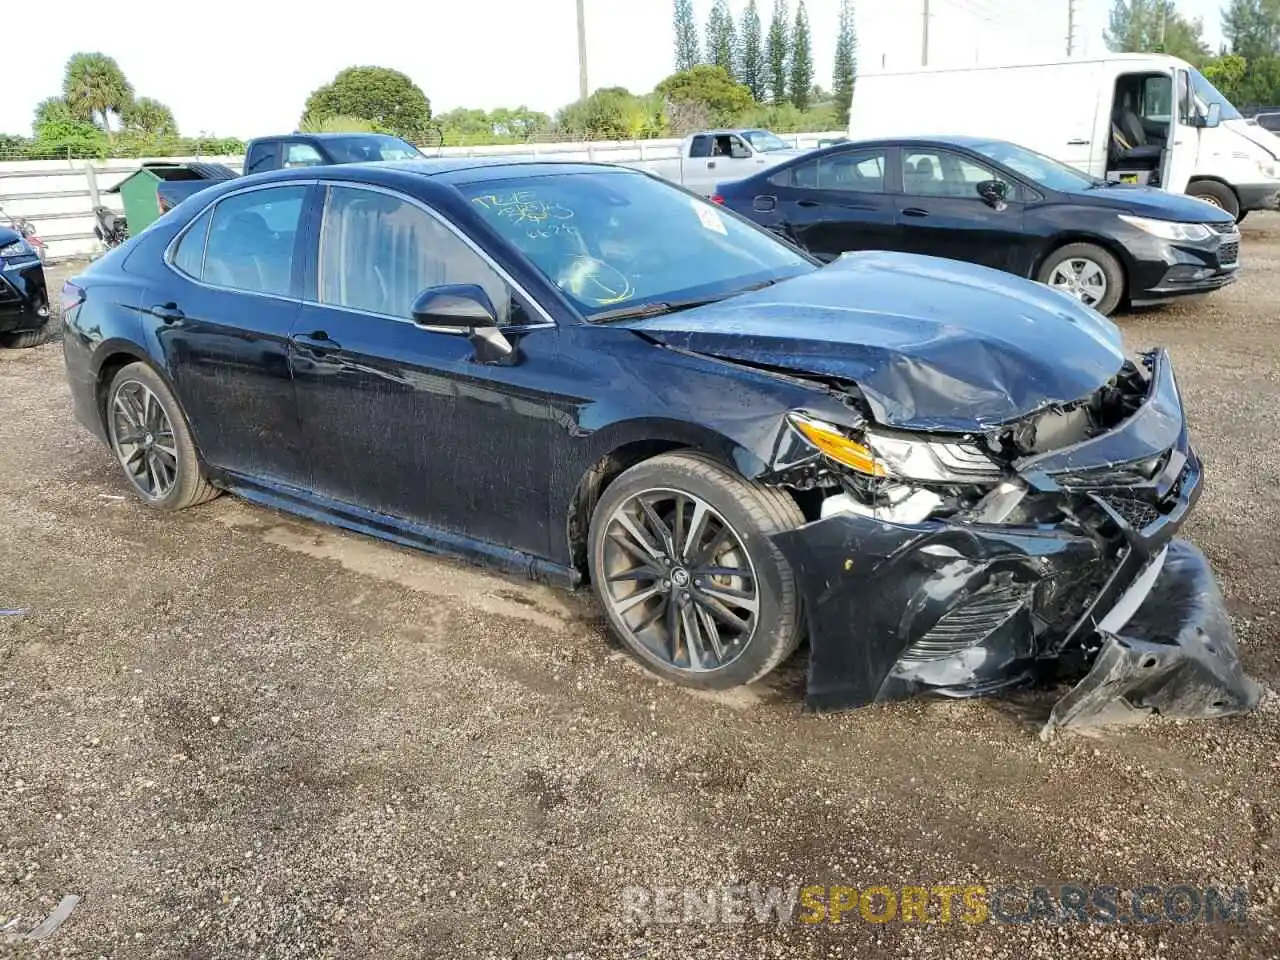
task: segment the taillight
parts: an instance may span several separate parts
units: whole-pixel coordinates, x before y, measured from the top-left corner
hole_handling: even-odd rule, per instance
[[[62,312],[65,316],[72,310],[82,304],[85,298],[85,293],[83,289],[68,280],[62,287],[60,303]]]
[[[714,203],[722,205],[725,203],[725,199],[722,195],[716,194],[712,194],[709,199]]]

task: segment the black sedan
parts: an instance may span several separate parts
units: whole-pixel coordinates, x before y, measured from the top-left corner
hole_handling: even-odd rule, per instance
[[[15,230],[0,225],[0,347],[21,348],[34,346],[44,339],[50,316],[49,304],[43,267],[38,251]]]
[[[1201,474],[1168,358],[1160,350],[1130,362],[1110,321],[1056,292],[982,267],[896,253],[857,254],[825,267],[732,213],[647,174],[596,164],[425,161],[281,171],[228,182],[190,199],[65,287],[65,358],[78,418],[111,448],[131,489],[148,505],[173,511],[225,491],[355,530],[570,585],[590,580],[620,640],[651,669],[682,684],[718,688],[748,683],[779,665],[809,633],[812,706],[850,706],[927,690],[968,697],[1030,680],[1057,663],[1076,677],[1097,665],[1054,714],[1054,724],[1087,721],[1123,702],[1176,715],[1224,714],[1252,707],[1259,691],[1241,671],[1229,622],[1205,558],[1174,535],[1200,492]]]
[[[1004,141],[956,137],[848,143],[813,153],[739,181],[719,185],[713,198],[828,261],[847,251],[882,249],[928,254],[983,264],[1062,289],[1106,315],[1122,304],[1140,305],[1215,290],[1235,279],[1239,259],[1240,235],[1232,216],[1202,201],[1145,187],[1126,186],[1095,179],[1047,157]]]

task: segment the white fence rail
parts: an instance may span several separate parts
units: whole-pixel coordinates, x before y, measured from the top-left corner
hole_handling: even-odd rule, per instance
[[[46,243],[50,260],[90,255],[101,249],[94,233],[93,208],[100,203],[120,213],[120,195],[105,192],[138,169],[145,159],[113,159],[101,161],[73,160],[0,161],[0,223],[5,223],[4,214],[30,220]],[[658,140],[537,143],[520,145],[445,147],[427,151],[434,156],[480,157],[501,156],[568,161],[598,161],[645,167],[651,163],[679,158],[679,139]],[[783,135],[783,139],[800,148],[815,147],[822,140],[842,136],[837,132]],[[241,172],[244,157],[182,158],[153,158],[158,161],[177,162],[194,159],[226,165]]]

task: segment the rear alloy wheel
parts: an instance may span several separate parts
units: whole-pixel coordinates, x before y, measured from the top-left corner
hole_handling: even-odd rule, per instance
[[[1233,190],[1225,185],[1214,181],[1201,180],[1191,183],[1186,190],[1188,195],[1208,203],[1223,210],[1238,220],[1241,219],[1239,202]]]
[[[721,689],[751,682],[767,673],[795,649],[800,637],[800,608],[792,571],[768,536],[804,523],[798,507],[786,494],[747,481],[712,460],[692,452],[662,455],[626,471],[607,488],[592,517],[589,550],[592,582],[614,632],[634,655],[656,672],[683,685]]]
[[[134,491],[147,505],[166,510],[177,510],[212,499],[219,492],[205,480],[187,424],[176,399],[160,377],[146,364],[133,362],[119,371],[109,386],[104,413],[110,445]]]
[[[1038,276],[1040,282],[1069,294],[1104,315],[1112,314],[1121,301],[1124,291],[1124,275],[1120,263],[1110,252],[1094,244],[1080,243],[1064,246],[1049,256]]]

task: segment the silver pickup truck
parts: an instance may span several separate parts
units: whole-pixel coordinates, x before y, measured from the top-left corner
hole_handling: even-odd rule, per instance
[[[702,194],[710,194],[717,183],[746,177],[763,169],[808,151],[796,148],[769,131],[761,129],[725,129],[703,131],[686,137],[681,143],[678,157],[630,162],[625,165],[647,169],[665,178]]]

